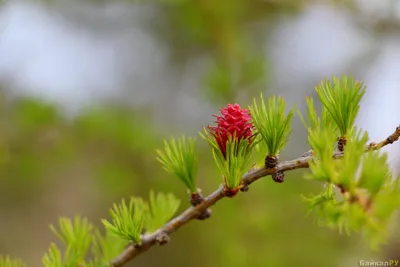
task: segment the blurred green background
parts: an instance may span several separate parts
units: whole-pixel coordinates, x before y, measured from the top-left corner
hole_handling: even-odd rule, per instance
[[[213,115],[227,103],[239,102],[244,107],[261,92],[265,95],[280,94],[302,111],[306,95],[314,95],[313,87],[326,76],[347,74],[365,78],[375,69],[366,69],[367,65],[385,58],[383,39],[387,37],[398,44],[399,27],[395,1],[382,1],[368,10],[366,1],[323,1],[318,5],[302,0],[156,0],[115,2],[115,10],[108,1],[56,1],[7,3],[2,7],[0,25],[6,41],[0,47],[0,80],[2,86],[0,120],[0,253],[23,259],[30,266],[41,266],[41,258],[54,238],[47,225],[56,223],[59,216],[85,215],[98,226],[113,203],[132,195],[147,198],[150,189],[163,192],[172,192],[183,200],[182,211],[189,205],[185,188],[173,177],[165,173],[157,162],[155,150],[161,147],[163,139],[184,134],[195,136],[202,126],[213,123]],[[217,203],[209,220],[192,222],[175,233],[170,244],[161,248],[155,247],[126,266],[260,267],[301,266],[357,266],[360,259],[399,259],[399,227],[393,227],[391,241],[379,252],[370,251],[366,242],[357,235],[345,236],[332,229],[319,228],[315,223],[313,216],[306,217],[308,209],[300,196],[319,192],[323,185],[302,179],[305,169],[287,173],[285,184],[275,184],[270,178],[262,179],[251,187],[249,192]],[[97,60],[89,57],[75,58],[70,66],[63,66],[64,61],[49,61],[48,66],[34,65],[27,71],[29,63],[24,57],[43,63],[46,58],[56,59],[69,39],[61,39],[42,54],[19,53],[12,41],[28,47],[34,46],[28,34],[16,30],[12,20],[39,8],[68,23],[82,40],[89,31],[95,43],[86,43],[88,53],[117,31],[119,39],[131,29],[147,32],[158,45],[146,52],[134,44],[146,38],[137,33],[131,48],[129,39],[110,50],[115,56],[123,47],[146,56],[134,58],[128,53],[126,59],[85,65]],[[289,23],[301,24],[300,18],[312,14],[307,23],[313,26],[322,22],[311,13],[322,8],[331,19],[341,14],[355,20],[345,27],[353,27],[369,41],[362,51],[352,41],[337,51],[343,62],[337,63],[334,49],[323,52],[309,48],[304,51],[292,52],[298,47],[313,42],[323,51],[326,36],[306,35],[307,27],[290,32],[283,27]],[[392,112],[396,105],[382,106],[382,94],[396,99],[398,89],[386,91],[372,87],[364,103],[360,125],[370,130],[371,114],[393,115],[393,120],[398,122],[399,117]],[[198,137],[200,151],[199,186],[205,194],[215,190],[221,182],[208,145]],[[307,150],[306,133],[296,117],[289,145],[280,159],[292,159]],[[46,47],[46,33],[68,32],[71,28],[55,28],[29,32],[41,41],[37,47]],[[102,92],[104,75],[95,69],[106,66],[105,75],[112,81],[115,68],[124,78],[120,83],[112,83]],[[386,124],[370,135],[381,139],[396,126],[388,119]],[[61,73],[93,67],[92,76],[72,71],[72,78],[52,74],[53,67]],[[339,22],[334,20],[318,33],[332,30],[332,40],[336,38],[334,31]],[[378,88],[384,78],[372,76],[370,82]],[[86,83],[86,79],[101,81],[101,85]],[[389,57],[396,60],[400,52],[396,50]],[[82,96],[81,88],[89,90],[88,96]],[[378,109],[374,103],[374,98],[380,99]],[[29,19],[18,27],[28,27]],[[125,69],[146,70],[132,73]],[[356,51],[350,56],[342,51]],[[131,15],[120,12],[132,9]],[[162,69],[156,68],[159,58]],[[396,80],[391,80],[392,86],[396,86]],[[394,169],[399,163],[393,161]],[[78,83],[69,83],[76,78]]]

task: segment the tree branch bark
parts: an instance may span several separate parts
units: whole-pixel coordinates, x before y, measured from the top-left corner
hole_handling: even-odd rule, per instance
[[[225,197],[222,185],[221,187],[209,195],[198,205],[190,207],[155,232],[151,234],[144,235],[140,245],[130,245],[118,256],[112,261],[111,265],[114,267],[118,267],[122,266],[134,258],[157,244],[157,237],[161,234],[166,235],[164,234],[170,235],[189,222],[197,218],[210,207],[220,200]],[[286,161],[279,164],[274,168],[261,167],[261,168],[250,171],[243,176],[242,181],[242,185],[248,185],[263,177],[267,176],[279,171],[284,172],[309,167],[309,163],[313,156],[311,155],[306,155],[290,161]],[[372,143],[366,148],[366,152],[379,149],[387,145],[399,140],[400,134],[400,126],[396,128],[395,132],[384,140],[378,143]],[[343,152],[336,151],[333,157],[337,159],[343,157]]]

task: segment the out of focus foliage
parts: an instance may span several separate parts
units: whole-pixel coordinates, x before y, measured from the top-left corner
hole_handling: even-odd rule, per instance
[[[205,94],[211,100],[219,104],[231,101],[241,93],[256,92],[267,84],[269,63],[266,57],[263,46],[264,42],[257,33],[257,25],[262,24],[273,24],[274,18],[281,14],[295,14],[305,6],[305,1],[299,1],[287,0],[283,1],[247,0],[238,0],[234,1],[226,0],[215,1],[205,0],[194,1],[182,0],[146,0],[139,3],[143,4],[154,3],[157,10],[157,22],[153,24],[158,37],[168,44],[172,52],[172,59],[179,64],[185,64],[186,61],[206,56],[209,61],[208,70],[204,78]]]
[[[5,257],[0,255],[0,267],[25,267],[25,264],[18,260],[12,259],[8,256]]]
[[[21,99],[11,105],[2,104],[2,115],[0,123],[3,129],[1,140],[2,149],[1,154],[2,162],[0,169],[3,182],[9,183],[9,187],[1,187],[1,190],[10,190],[10,186],[23,189],[39,188],[46,173],[50,172],[60,164],[73,163],[79,155],[88,151],[95,152],[100,157],[108,161],[108,168],[98,168],[101,179],[107,179],[111,175],[114,180],[118,175],[118,170],[112,167],[116,159],[114,154],[122,148],[126,153],[130,153],[131,158],[125,158],[125,167],[119,168],[119,172],[130,169],[138,160],[133,160],[132,156],[147,151],[155,141],[156,133],[139,117],[134,117],[132,111],[118,109],[113,107],[88,111],[73,119],[62,116],[54,106],[37,100]],[[109,180],[111,187],[114,181]]]

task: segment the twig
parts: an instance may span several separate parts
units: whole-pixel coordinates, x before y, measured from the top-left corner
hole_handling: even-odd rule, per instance
[[[176,231],[181,227],[191,221],[197,218],[218,201],[225,197],[222,185],[220,188],[209,195],[199,204],[195,206],[192,206],[166,224],[154,233],[143,236],[141,245],[130,245],[118,256],[111,263],[113,267],[118,267],[122,266],[137,256],[151,248],[152,246],[156,245],[160,235],[169,235]],[[310,160],[313,158],[312,155],[306,155],[294,160],[282,162],[274,168],[261,167],[245,174],[242,179],[242,186],[247,186],[261,178],[279,171],[283,172],[303,168],[308,168]],[[366,148],[366,152],[379,149],[398,140],[400,136],[400,125],[394,133],[384,140],[378,143],[372,143]],[[343,152],[338,151],[332,156],[337,159],[343,157]],[[361,201],[360,204],[364,204]]]
[[[400,124],[396,129],[394,133],[389,136],[384,140],[378,143],[370,143],[367,150],[377,150],[389,144],[395,143],[394,142],[399,140],[400,136]]]

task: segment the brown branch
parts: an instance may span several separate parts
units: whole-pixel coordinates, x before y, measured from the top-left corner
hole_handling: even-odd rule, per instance
[[[118,267],[122,266],[137,256],[159,243],[160,236],[170,235],[184,225],[197,218],[218,201],[225,197],[222,185],[220,188],[209,195],[199,204],[195,206],[191,206],[178,216],[173,219],[154,233],[145,235],[142,238],[142,243],[139,245],[130,245],[118,256],[111,263],[113,267]],[[245,187],[261,178],[279,171],[283,172],[303,168],[308,168],[310,160],[313,158],[312,153],[307,153],[307,154],[294,160],[282,162],[274,168],[261,167],[245,174],[242,179],[242,186]],[[400,136],[400,125],[394,133],[384,140],[378,143],[372,143],[367,147],[366,151],[370,151],[379,149],[398,140]],[[343,152],[338,151],[332,156],[335,158],[340,158],[343,156]],[[360,201],[360,204],[365,203]]]
[[[394,142],[399,140],[400,136],[400,126],[398,126],[395,131],[394,133],[389,136],[384,140],[378,143],[370,143],[369,147],[368,145],[368,150],[377,150],[389,144],[395,143]]]

